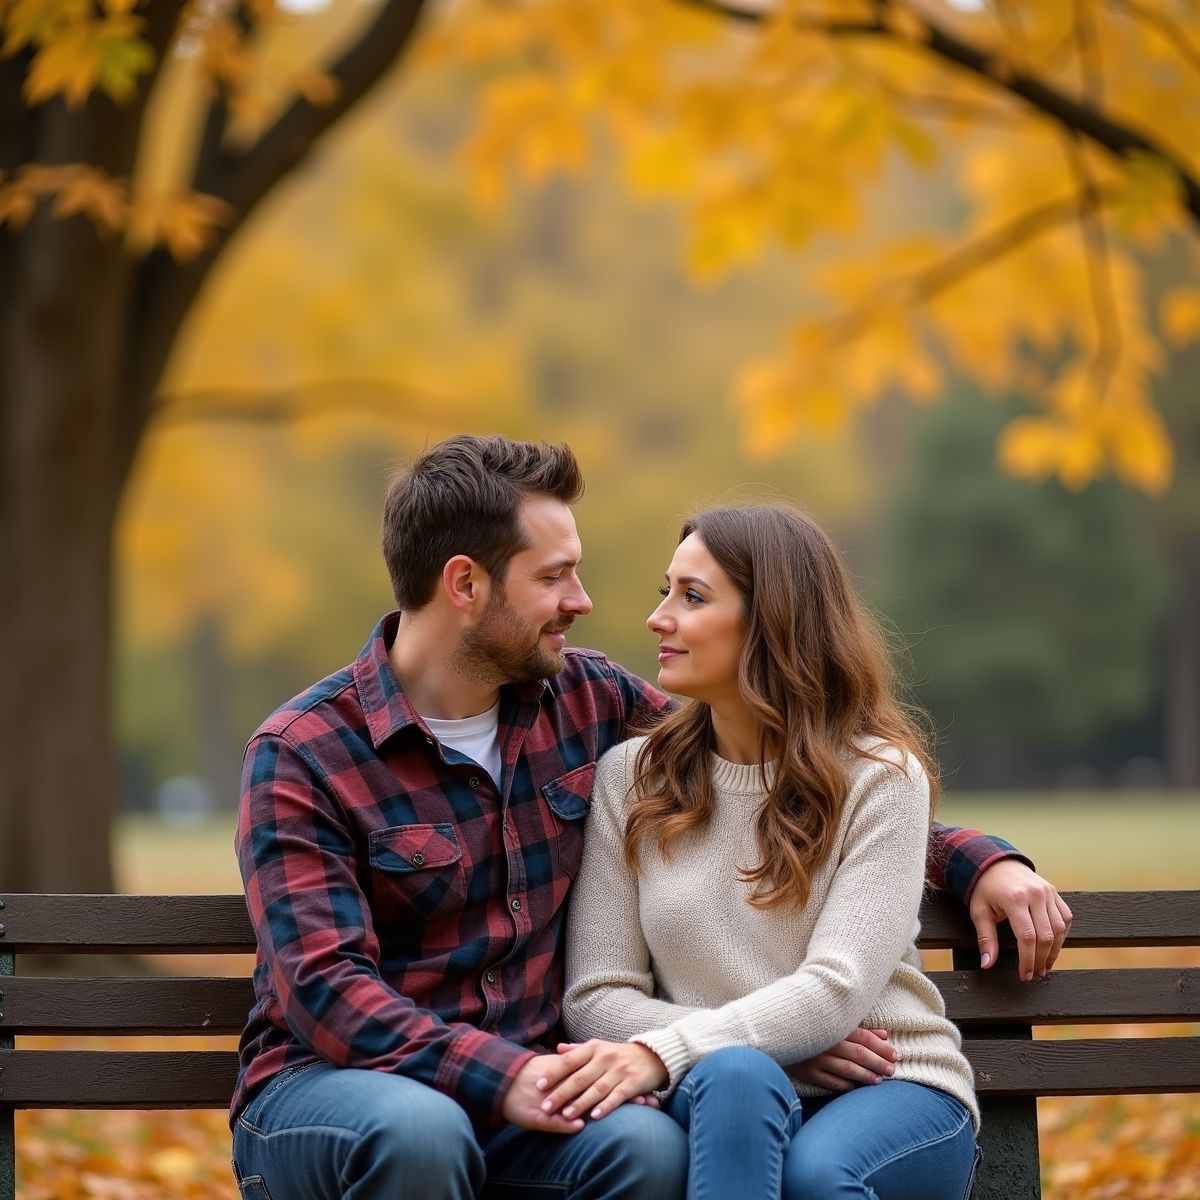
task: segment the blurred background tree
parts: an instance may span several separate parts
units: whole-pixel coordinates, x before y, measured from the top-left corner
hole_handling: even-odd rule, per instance
[[[1128,493],[1065,494],[1108,472],[1161,500],[1143,529],[1144,580],[1124,592],[1135,611],[1105,702],[1066,703],[1076,747],[1173,688],[1174,781],[1196,783],[1200,639],[1185,566],[1197,558],[1193,473],[1177,473],[1150,377],[1200,329],[1194,253],[1200,21],[1165,1],[1020,4],[785,3],[768,14],[659,0],[471,1],[440,13],[412,70],[339,122],[406,44],[419,5],[365,0],[251,5],[6,0],[0,151],[3,450],[0,729],[0,887],[105,887],[104,831],[111,808],[107,699],[109,530],[119,505],[119,717],[127,794],[143,803],[171,775],[196,774],[227,805],[241,739],[270,705],[352,654],[388,596],[374,550],[377,498],[388,458],[459,427],[571,439],[583,456],[592,492],[580,512],[598,610],[584,637],[649,670],[636,633],[680,510],[733,484],[765,486],[808,502],[866,559],[882,546],[872,520],[895,486],[916,521],[924,509],[896,463],[912,422],[884,404],[874,422],[902,434],[895,446],[859,436],[846,416],[899,393],[931,400],[955,378],[1034,406],[1003,428],[999,456],[1010,473],[1061,479],[1011,500],[978,440],[975,514],[1010,504],[1061,537],[1128,534]],[[590,168],[481,217],[449,166],[456,145],[481,201],[498,201],[515,175],[535,183]],[[1154,389],[1189,454],[1196,407],[1176,370]],[[938,715],[969,712],[961,674],[921,660]],[[1125,667],[1168,626],[1183,668]],[[340,126],[288,186],[264,197],[335,120]],[[1041,664],[1017,689],[1059,696]],[[1101,616],[1056,678],[1104,637]],[[702,292],[688,287],[673,266],[679,244]],[[909,633],[927,628],[930,616],[897,610]],[[1010,561],[1037,565],[1038,544],[1025,541]],[[617,180],[661,203],[633,208]],[[932,582],[921,594],[944,621],[948,612]],[[1067,560],[1104,573],[1085,549]],[[911,594],[880,579],[883,597]]]

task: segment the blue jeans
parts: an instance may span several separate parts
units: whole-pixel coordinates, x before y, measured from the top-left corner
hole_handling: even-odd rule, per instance
[[[966,1200],[978,1161],[969,1111],[957,1099],[941,1091],[905,1081],[888,1080],[827,1099],[801,1101],[784,1069],[759,1051],[734,1046],[707,1055],[686,1075],[665,1109],[689,1134],[688,1200],[933,1200]]]
[[[517,1200],[521,1198],[596,1200],[683,1200],[687,1157],[686,1135],[663,1112],[629,1104],[574,1135],[535,1134],[510,1125],[479,1133],[458,1103],[414,1080],[381,1072],[341,1069],[322,1063],[282,1071],[256,1095],[234,1124],[234,1168],[244,1200]]]

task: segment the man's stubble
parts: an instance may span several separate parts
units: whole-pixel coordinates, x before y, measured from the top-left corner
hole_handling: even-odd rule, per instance
[[[508,601],[504,588],[501,584],[493,589],[479,624],[465,633],[457,657],[458,668],[465,674],[489,685],[534,682],[560,673],[566,666],[562,651],[545,652],[539,644],[544,633],[564,633],[573,625],[574,617],[562,616],[540,627],[532,627]]]

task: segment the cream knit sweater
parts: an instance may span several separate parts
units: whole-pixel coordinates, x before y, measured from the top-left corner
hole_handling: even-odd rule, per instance
[[[623,858],[623,835],[636,754],[645,739],[633,739],[610,750],[598,764],[582,864],[570,901],[564,1021],[571,1037],[640,1042],[658,1053],[670,1073],[670,1090],[705,1055],[728,1044],[755,1047],[786,1066],[827,1050],[859,1026],[885,1028],[899,1055],[894,1077],[936,1087],[962,1100],[980,1125],[971,1068],[961,1054],[959,1032],[945,1017],[941,995],[923,974],[916,945],[929,823],[929,785],[917,761],[883,745],[884,763],[848,757],[849,790],[829,858],[813,877],[810,900],[803,910],[751,908],[737,870],[759,861],[754,822],[766,795],[761,769],[712,758],[718,805],[709,827],[673,842],[665,861],[652,845],[641,848],[641,875],[630,872]],[[801,1095],[826,1093],[797,1083]]]

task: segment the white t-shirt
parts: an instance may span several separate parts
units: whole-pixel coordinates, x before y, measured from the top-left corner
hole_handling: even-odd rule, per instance
[[[502,759],[498,736],[499,699],[496,704],[486,712],[460,720],[443,720],[422,716],[430,731],[442,745],[461,753],[481,766],[499,787],[502,771]]]

